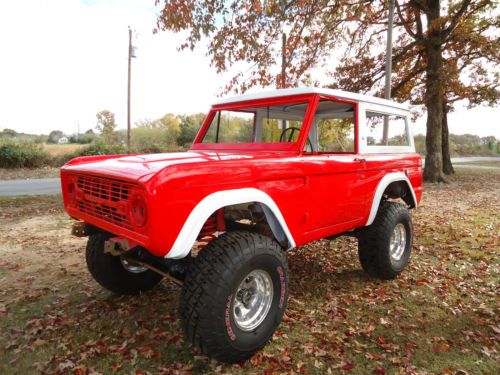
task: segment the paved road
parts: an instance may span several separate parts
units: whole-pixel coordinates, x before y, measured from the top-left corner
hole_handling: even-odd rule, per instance
[[[0,196],[32,195],[51,195],[61,193],[60,178],[52,178],[50,179],[15,180],[0,180]],[[454,166],[459,168],[488,169],[500,169],[499,167],[489,166],[483,166],[471,164],[461,164],[467,162],[484,161],[499,160],[500,158],[496,157],[463,157],[461,158],[452,158],[452,162]]]
[[[17,180],[0,180],[0,196],[34,195],[51,195],[61,193],[60,178],[52,178],[48,179]]]

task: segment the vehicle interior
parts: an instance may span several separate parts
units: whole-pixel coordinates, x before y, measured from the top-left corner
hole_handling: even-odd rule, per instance
[[[303,121],[309,103],[296,103],[292,104],[247,108],[240,110],[221,110],[216,112],[208,129],[203,138],[202,143],[283,143],[296,142],[302,129]],[[345,153],[354,152],[355,128],[355,117],[354,105],[328,100],[321,100],[318,104],[314,120],[310,130],[304,151],[308,153],[326,152],[335,153]]]

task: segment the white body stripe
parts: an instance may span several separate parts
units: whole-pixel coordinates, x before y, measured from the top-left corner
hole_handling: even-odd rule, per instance
[[[365,225],[368,226],[372,224],[375,218],[384,192],[388,185],[393,182],[402,181],[406,182],[411,192],[416,209],[417,207],[417,201],[415,193],[411,184],[408,178],[404,173],[400,172],[393,172],[395,173],[390,173],[384,176],[379,183],[376,190],[372,203],[369,217]]]
[[[267,206],[274,214],[282,227],[284,232],[288,239],[291,248],[295,247],[295,242],[290,232],[283,216],[277,205],[269,195],[262,191],[254,188],[241,188],[243,189],[228,190],[216,192],[209,195],[199,202],[188,217],[173,246],[166,256],[166,258],[178,259],[187,256],[195,242],[199,233],[207,219],[217,210],[223,207],[230,205],[254,202],[258,202]]]

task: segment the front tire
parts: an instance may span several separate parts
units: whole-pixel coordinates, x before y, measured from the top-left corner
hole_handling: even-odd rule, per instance
[[[288,293],[288,267],[282,248],[272,239],[257,233],[243,232],[229,232],[213,240],[194,260],[186,276],[181,295],[180,312],[184,330],[189,341],[207,355],[223,362],[232,363],[247,359],[263,347],[269,340],[280,323],[287,305]]]
[[[159,283],[163,277],[158,273],[126,261],[122,257],[104,253],[104,243],[110,236],[103,233],[97,233],[89,237],[86,249],[86,259],[88,270],[93,277],[100,285],[114,293],[128,295],[135,295],[151,289]]]
[[[406,268],[410,258],[411,252],[413,232],[411,217],[407,208],[401,204],[393,202],[385,202],[381,206],[373,223],[359,236],[358,243],[358,250],[360,262],[363,268],[370,276],[388,280],[393,279]]]

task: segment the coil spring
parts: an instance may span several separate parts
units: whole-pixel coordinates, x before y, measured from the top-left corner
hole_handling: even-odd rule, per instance
[[[198,249],[201,249],[207,246],[210,241],[217,237],[215,232],[220,232],[225,231],[224,214],[223,209],[220,209],[210,216],[205,223],[202,228],[197,238],[198,245]]]

